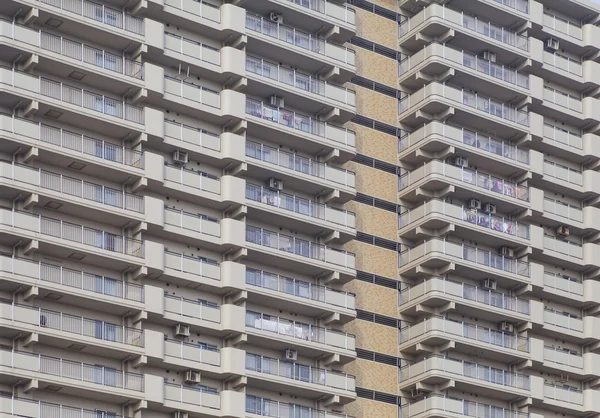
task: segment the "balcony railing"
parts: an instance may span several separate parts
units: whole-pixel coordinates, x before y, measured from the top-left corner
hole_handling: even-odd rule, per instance
[[[579,353],[569,350],[562,349],[550,346],[544,346],[544,361],[550,362],[580,369],[583,369],[584,364],[583,360],[583,356]]]
[[[576,278],[569,277],[569,276],[557,273],[553,273],[545,271],[544,274],[544,286],[547,287],[552,288],[581,296],[583,296],[584,292],[583,284],[581,280]]]
[[[496,139],[487,135],[460,127],[449,125],[445,123],[434,121],[410,133],[406,134],[399,139],[399,153],[432,135],[439,134],[446,138],[460,142],[464,144],[487,152],[492,154],[520,162],[526,164],[530,164],[530,157],[529,150],[518,147],[507,142]]]
[[[453,218],[465,221],[481,227],[528,240],[530,238],[529,231],[529,226],[507,218],[467,207],[463,205],[457,205],[441,200],[433,199],[416,208],[404,212],[399,215],[399,227],[402,228],[432,213],[436,213]]]
[[[35,215],[30,213],[4,209],[0,209],[0,222],[1,224],[34,232],[39,234],[53,237],[76,243],[90,246],[104,250],[123,254],[140,258],[144,258],[144,244],[142,241],[133,239],[99,230],[39,215]]]
[[[183,11],[215,22],[220,23],[220,8],[213,4],[203,0],[164,0],[165,6],[166,6],[178,9]]]
[[[221,319],[221,314],[219,306],[212,306],[205,302],[195,299],[191,299],[170,295],[165,295],[165,312],[168,312],[187,317],[198,319],[216,323],[220,323]]]
[[[576,169],[548,160],[544,160],[544,166],[543,171],[545,175],[559,179],[579,186],[583,186],[583,174],[581,170]]]
[[[165,257],[165,268],[172,269],[184,273],[216,280],[220,280],[220,265],[217,261],[199,257],[195,257],[169,251],[165,251],[164,255]]]
[[[348,268],[355,269],[355,254],[342,250],[335,249],[324,245],[275,232],[247,225],[246,228],[246,240],[252,243],[304,257]]]
[[[491,0],[495,2],[514,9],[521,12],[525,13],[529,13],[529,4],[528,0]]]
[[[579,149],[583,149],[583,142],[581,134],[572,132],[555,126],[544,122],[544,138],[548,139]]]
[[[564,384],[564,385],[553,383],[546,383],[544,386],[544,397],[550,399],[579,405],[583,405],[584,403],[583,393],[581,389]]]
[[[165,339],[165,345],[164,349],[165,357],[172,357],[204,364],[208,364],[216,366],[220,366],[220,350],[210,350],[199,344],[187,343],[181,340]]]
[[[18,164],[0,161],[0,177],[46,189],[52,190],[66,195],[78,197],[83,199],[110,206],[132,211],[139,213],[144,213],[144,198],[133,194],[77,179],[50,172],[40,169]]]
[[[517,389],[530,390],[530,383],[529,376],[480,364],[462,360],[454,359],[438,355],[433,355],[418,362],[407,365],[399,369],[399,381],[402,382],[416,377],[424,373],[431,371],[439,371],[475,379],[498,385],[511,387]]]
[[[165,138],[171,138],[180,141],[216,151],[220,151],[220,135],[200,128],[199,128],[172,121],[165,121]]]
[[[566,312],[558,311],[551,309],[544,309],[544,323],[558,327],[582,333],[584,329],[584,325],[583,318],[574,315]]]
[[[404,96],[398,103],[399,114],[403,113],[413,106],[423,101],[429,95],[438,94],[447,99],[475,109],[490,115],[496,117],[525,126],[529,126],[529,113],[527,112],[495,100],[464,89],[442,84],[436,82],[428,85],[419,90],[413,94]]]
[[[580,40],[583,39],[583,31],[581,25],[577,23],[577,24],[547,12],[544,12],[543,19],[543,24],[544,26]]]
[[[86,0],[38,0],[38,1],[84,17],[89,18],[101,23],[141,35],[144,35],[144,20],[113,8]]]
[[[164,398],[168,400],[217,410],[221,408],[220,397],[217,389],[203,386],[187,386],[165,382],[164,391]]]
[[[68,406],[63,404],[52,403],[7,395],[0,395],[0,414],[5,414],[11,416],[34,418],[127,418],[114,413]]]
[[[218,220],[210,218],[204,215],[185,212],[184,210],[165,207],[164,218],[165,224],[176,226],[180,228],[190,230],[199,233],[213,236],[220,237],[220,224]]]
[[[346,210],[338,209],[316,202],[278,191],[275,191],[265,187],[247,183],[246,186],[246,198],[253,201],[262,203],[299,214],[316,218],[353,228],[355,228],[355,214]]]
[[[581,77],[583,74],[583,68],[581,62],[578,61],[558,53],[552,53],[544,50],[544,63],[573,74]]]
[[[339,4],[334,1],[326,0],[287,0],[287,1],[301,6],[306,8],[323,14],[334,19],[339,20],[354,25],[356,21],[356,12],[346,4]],[[286,0],[278,0],[282,2]]]
[[[543,100],[553,103],[557,105],[579,113],[583,112],[583,106],[581,98],[573,96],[567,93],[560,91],[556,89],[544,86]]]
[[[476,16],[469,15],[462,11],[457,11],[442,5],[433,4],[420,12],[412,18],[403,20],[399,25],[399,36],[402,37],[414,28],[415,28],[431,17],[441,17],[445,20],[475,32],[479,35],[498,41],[525,51],[529,51],[529,40],[527,37],[489,22],[480,19]]]
[[[144,302],[144,290],[143,286],[82,271],[73,270],[59,266],[37,261],[15,257],[10,255],[0,255],[0,271],[18,276],[25,277],[72,288],[121,299],[125,299],[137,302]]]
[[[555,236],[544,234],[544,249],[555,251],[566,255],[580,259],[583,259],[583,248],[582,244],[577,243],[564,239]]]
[[[118,163],[137,168],[144,168],[144,155],[142,152],[97,139],[88,136],[27,119],[17,117],[17,116],[0,113],[0,130],[50,144],[73,151],[99,158],[104,160]]]
[[[203,61],[220,66],[220,51],[217,49],[212,47],[176,34],[165,32],[165,49],[174,51],[197,59]]]
[[[477,302],[488,306],[529,315],[530,311],[530,304],[528,300],[512,296],[475,286],[445,278],[432,278],[421,283],[407,288],[399,293],[399,305],[401,306],[424,296],[430,293],[437,292],[443,293],[463,299]]]
[[[457,243],[437,238],[433,238],[428,241],[404,251],[399,256],[399,268],[431,253],[439,253],[491,268],[501,270],[505,272],[522,276],[529,277],[530,273],[530,268],[529,263],[516,259],[506,257],[496,253],[476,247],[469,246],[462,243]]]
[[[284,67],[281,65],[270,62],[263,59],[251,56],[246,56],[246,70],[252,73],[277,81],[304,91],[319,95],[351,106],[355,106],[356,94],[353,90],[324,81],[307,74],[298,71],[294,69]]]
[[[281,41],[312,52],[316,53],[352,66],[356,65],[355,51],[351,49],[338,45],[330,43],[311,34],[306,33],[279,23],[273,22],[260,16],[246,12],[246,28]]]
[[[215,176],[207,173],[168,163],[165,163],[165,180],[212,193],[220,194],[221,190],[220,180]]]
[[[309,158],[303,157],[295,153],[286,152],[280,149],[252,141],[246,139],[246,156],[273,164],[301,173],[325,179],[333,182],[351,187],[355,187],[355,173],[351,171],[334,167],[328,164],[322,163]]]
[[[461,321],[457,321],[439,317],[432,317],[422,321],[405,327],[400,330],[399,337],[399,343],[402,344],[430,332],[440,332],[449,334],[449,338],[454,338],[451,336],[458,336],[491,345],[528,353],[530,350],[529,338],[518,336],[512,333],[507,333],[489,328],[471,324]],[[494,350],[496,349],[490,346],[490,349]]]
[[[308,299],[320,302],[354,310],[355,308],[355,295],[351,293],[332,289],[327,287],[275,274],[246,267],[246,284],[255,286],[294,296]]]
[[[246,413],[250,414],[270,417],[287,418],[294,418],[298,417],[307,418],[354,418],[346,415],[328,411],[320,410],[314,408],[291,403],[275,401],[250,395],[246,395]]]
[[[144,124],[144,108],[131,105],[120,99],[116,99],[75,87],[39,76],[32,75],[27,73],[4,67],[0,67],[0,83],[24,90],[92,111],[98,112],[104,115],[126,120],[138,124]]]
[[[302,340],[331,346],[351,350],[355,350],[355,336],[342,332],[311,325],[251,311],[246,311],[246,327],[290,337]]]
[[[464,167],[447,164],[441,161],[434,160],[425,164],[410,172],[404,173],[399,179],[399,191],[403,190],[408,187],[429,176],[437,174],[457,180],[468,185],[472,185],[489,191],[520,200],[529,202],[529,188],[479,171]]]
[[[169,76],[165,76],[165,93],[169,93],[181,98],[190,100],[210,107],[220,109],[220,94],[216,91],[203,86],[198,85],[179,79],[174,78]]]
[[[530,418],[528,413],[511,410],[477,402],[470,401],[453,397],[449,397],[439,394],[430,394],[421,400],[411,403],[402,405],[399,412],[399,418],[408,418],[421,415],[430,410],[441,410],[453,415],[477,418],[488,418],[492,417],[505,418]]]
[[[323,138],[355,148],[355,140],[356,135],[353,131],[324,122],[318,120],[298,113],[286,110],[282,108],[268,105],[262,102],[246,98],[246,113],[252,116],[266,120],[283,126],[292,129]]]
[[[114,324],[102,321],[29,306],[11,303],[6,303],[0,302],[0,317],[6,320],[10,320],[16,323],[24,323],[50,329],[58,330],[66,333],[95,338],[101,340],[140,347],[144,347],[144,334],[142,330]]]

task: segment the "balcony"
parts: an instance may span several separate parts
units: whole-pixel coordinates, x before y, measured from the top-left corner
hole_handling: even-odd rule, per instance
[[[165,207],[164,214],[164,221],[165,225],[169,225],[188,230],[193,231],[193,232],[219,238],[221,235],[221,229],[219,221],[208,217],[204,215],[189,213],[182,210]]]
[[[311,0],[307,1],[303,0],[287,0],[287,2],[289,2],[307,9],[312,12],[320,13],[333,20],[334,23],[342,22],[352,26],[356,26],[356,12],[346,4],[340,4],[327,0]],[[286,0],[279,0],[281,2],[285,2]]]
[[[549,288],[554,289],[578,296],[584,296],[584,287],[583,282],[579,279],[570,277],[565,275],[544,271],[543,286]]]
[[[66,151],[75,157],[90,157],[101,159],[103,165],[107,162],[123,165],[131,173],[130,167],[136,169],[144,169],[144,156],[142,152],[90,137],[89,136],[27,119],[17,117],[13,115],[0,114],[0,130],[15,135],[21,141],[34,146],[40,146],[54,153]],[[141,172],[135,175],[142,176]]]
[[[273,22],[260,16],[246,12],[246,29],[277,40],[295,47],[315,54],[320,55],[332,60],[334,64],[342,64],[354,72],[356,63],[355,52],[351,49],[338,45],[330,43],[311,34],[306,33],[285,25]]]
[[[458,142],[469,147],[467,151],[476,153],[469,148],[477,149],[477,152],[482,151],[482,157],[504,160],[504,158],[513,171],[515,162],[529,165],[530,161],[530,154],[529,150],[521,148],[508,142],[494,138],[479,132],[469,130],[462,127],[450,125],[436,121],[433,121],[412,132],[406,134],[399,139],[399,152],[404,154],[399,159],[404,160],[408,157],[415,159],[412,154],[417,152],[413,151],[408,155],[404,152],[408,149],[418,145],[418,149],[429,149],[428,145],[432,143],[431,149],[435,146],[438,141],[448,139],[450,144],[454,145],[453,142]]]
[[[559,369],[563,366],[566,366],[574,368],[583,370],[584,366],[584,358],[581,354],[573,352],[569,350],[564,350],[549,346],[544,346],[543,358],[545,363],[547,362],[556,364],[555,368]]]
[[[220,265],[217,261],[199,257],[194,257],[169,251],[165,251],[164,255],[165,255],[164,263],[165,267],[165,273],[172,276],[174,272],[169,272],[168,270],[174,271],[178,277],[180,275],[176,273],[183,273],[184,278],[186,276],[190,278],[190,280],[195,281],[194,278],[204,278],[215,281],[221,281],[221,270]]]
[[[421,400],[408,404],[402,405],[398,418],[407,418],[419,416],[427,414],[427,416],[462,416],[478,418],[494,417],[495,416],[506,418],[529,418],[530,414],[481,403],[453,397],[448,397],[438,394],[430,394]]]
[[[570,241],[562,239],[552,235],[544,234],[543,243],[544,241],[544,250],[548,250],[557,252],[580,260],[580,264],[584,262],[584,250],[583,245]]]
[[[545,214],[550,214],[555,215],[558,217],[563,218],[580,223],[583,223],[584,217],[582,208],[562,202],[550,198],[544,197],[543,208]]]
[[[355,269],[355,254],[342,250],[335,249],[324,245],[275,232],[248,225],[246,227],[246,241],[257,245],[266,247],[305,258],[306,262],[310,263],[309,259],[322,262],[349,269]]]
[[[164,37],[164,49],[176,52],[216,66],[221,66],[221,55],[219,50],[215,48],[170,32],[165,32]],[[204,5],[209,3],[201,2],[198,5]]]
[[[189,404],[192,408],[197,407],[207,408],[210,410],[217,410],[221,408],[221,398],[217,389],[204,386],[193,387],[164,382],[164,397],[166,405],[173,402],[175,409],[189,409],[185,406]],[[176,404],[184,404],[184,408],[178,408]]]
[[[558,53],[552,53],[544,50],[543,55],[543,62],[555,68],[566,72],[573,75],[581,77],[583,76],[583,68],[582,63],[573,59]]]
[[[77,295],[76,290],[82,291],[87,297],[91,297],[98,301],[98,294],[116,299],[111,303],[117,304],[126,301],[144,303],[144,287],[139,285],[82,271],[74,270],[60,266],[32,260],[19,258],[8,255],[0,255],[0,272],[12,274],[20,284],[29,282],[34,285],[71,295]]]
[[[172,8],[184,11],[198,17],[212,21],[217,23],[221,23],[221,11],[219,7],[206,1],[200,0],[201,1],[193,0],[165,0],[164,3],[167,8]]]
[[[310,391],[312,395],[321,396],[323,391],[329,392],[332,388],[336,394],[340,391],[349,392],[355,392],[355,377],[347,374],[335,372],[293,362],[289,362],[250,353],[246,353],[246,370],[252,372],[257,372],[252,374],[259,379],[262,387],[274,385],[278,386],[285,384],[293,386],[295,391],[304,392]],[[349,394],[345,394],[344,398],[355,398]],[[325,387],[330,389],[324,389],[317,387],[310,387],[316,385]]]
[[[578,113],[583,113],[583,104],[581,98],[573,96],[569,94],[556,89],[544,86],[543,96],[543,100],[555,104],[559,106]]]
[[[219,307],[197,299],[188,299],[183,297],[179,297],[171,295],[164,295],[164,312],[194,319],[211,322],[217,324],[221,322],[221,311]]]
[[[555,384],[548,383],[544,385],[544,398],[546,398],[557,401],[583,406],[584,404],[584,395],[581,389],[567,385]]]
[[[221,100],[220,93],[206,87],[198,85],[179,79],[168,76],[165,76],[164,89],[165,97],[169,94],[179,98],[185,99],[216,109],[221,109]],[[178,101],[174,99],[168,99],[171,101]]]
[[[70,406],[62,404],[52,403],[7,395],[0,395],[0,415],[37,418],[45,418],[49,417],[64,418],[127,418],[120,415],[111,413],[105,413],[101,412],[97,409],[93,410]]]
[[[184,148],[187,144],[194,145],[202,149],[204,149],[219,152],[221,151],[221,142],[220,135],[209,131],[180,123],[165,120],[164,125],[164,136],[165,140],[171,139],[177,141],[173,143],[179,145],[178,142],[181,142]]]
[[[519,314],[530,315],[530,305],[528,300],[490,290],[445,278],[432,278],[419,284],[406,288],[399,293],[399,304],[402,310],[405,305],[414,305],[418,299],[426,303],[425,298],[446,300],[452,297],[466,305],[472,310],[475,305],[465,301],[472,301],[485,306],[480,306],[479,309],[488,311],[490,308],[494,308]],[[505,315],[511,316],[511,314],[503,313]],[[437,295],[449,295],[441,297]]]
[[[566,312],[557,311],[552,309],[544,309],[543,318],[545,324],[551,325],[556,327],[561,328],[578,333],[584,333],[584,322],[583,318],[570,314]]]
[[[354,418],[350,416],[323,410],[319,410],[314,408],[291,403],[275,401],[266,398],[262,398],[250,395],[246,395],[246,405],[245,412],[251,416],[286,417],[319,418]]]
[[[341,105],[347,106],[354,114],[356,105],[356,92],[339,85],[333,84],[315,77],[281,65],[256,57],[250,55],[246,57],[246,71],[265,79],[269,86],[273,87],[273,81],[295,88],[300,96],[306,98],[306,93],[312,94],[332,100],[334,106]],[[316,101],[323,104],[321,98],[315,98]]]
[[[457,11],[447,7],[444,5],[432,4],[409,19],[406,19],[399,24],[399,36],[402,37],[414,30],[423,26],[431,19],[439,19],[444,20],[458,27],[466,29],[472,32],[472,36],[479,38],[483,37],[493,44],[497,42],[517,49],[525,52],[529,51],[529,40],[528,38],[510,30],[480,19],[478,17],[466,14],[461,11]]]
[[[350,334],[303,323],[256,312],[246,311],[246,329],[252,332],[264,333],[271,334],[275,334],[284,337],[283,343],[285,343],[285,337],[289,337],[292,343],[300,345],[308,343],[314,343],[318,345],[332,347],[353,352],[355,349],[355,336]],[[280,342],[282,337],[271,336]]]
[[[287,130],[291,130],[294,136],[299,135],[307,135],[325,139],[330,147],[337,147],[340,145],[347,147],[347,152],[352,153],[356,145],[356,135],[353,131],[324,122],[318,120],[314,118],[273,106],[268,105],[262,102],[251,99],[246,99],[246,113],[252,117],[259,119],[262,123],[265,121],[279,125]],[[297,138],[294,142],[297,144]]]
[[[221,366],[221,355],[219,350],[214,351],[204,348],[198,344],[187,343],[183,341],[179,340],[165,339],[164,350],[165,362],[170,363],[173,361],[168,359],[170,358],[177,359],[214,366]]]
[[[220,181],[217,177],[207,173],[190,169],[185,167],[167,163],[163,166],[165,167],[164,175],[165,183],[168,187],[168,183],[173,183],[200,190],[217,195],[221,193]]]
[[[543,16],[543,26],[547,28],[552,30],[568,36],[577,40],[583,40],[583,30],[581,25],[571,22],[561,17],[554,15],[551,13],[544,11]]]

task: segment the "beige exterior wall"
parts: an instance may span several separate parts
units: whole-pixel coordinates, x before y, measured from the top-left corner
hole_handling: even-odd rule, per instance
[[[357,72],[364,77],[391,87],[397,85],[398,65],[396,61],[381,55],[360,48],[356,48]]]

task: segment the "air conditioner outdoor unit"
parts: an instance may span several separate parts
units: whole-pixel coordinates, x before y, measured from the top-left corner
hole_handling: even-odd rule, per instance
[[[187,370],[185,374],[185,383],[189,384],[193,384],[200,383],[201,379],[201,375],[200,372],[195,371],[191,370]]]
[[[483,280],[482,285],[483,288],[489,290],[495,290],[497,286],[497,284],[496,280],[495,280],[487,278]]]
[[[285,360],[289,360],[296,361],[297,359],[297,351],[292,349],[286,349],[284,352],[284,356]]]
[[[481,208],[481,201],[473,198],[468,200],[468,207],[472,209],[475,209],[480,210]]]
[[[454,165],[460,167],[467,167],[468,165],[468,159],[463,157],[455,157],[454,161]]]
[[[570,235],[569,227],[564,225],[561,225],[557,227],[557,229],[556,233],[561,236],[566,237]]]
[[[270,178],[269,181],[269,188],[273,190],[277,190],[279,191],[283,190],[283,181],[278,179],[272,178]]]
[[[269,16],[269,20],[276,23],[283,23],[283,15],[275,12],[270,12]]]
[[[502,322],[501,322],[499,327],[501,331],[510,333],[514,332],[514,325],[508,322],[504,321]]]
[[[484,51],[482,54],[482,58],[491,62],[496,62],[496,55],[494,52],[488,51]]]
[[[272,106],[279,107],[284,107],[284,98],[279,96],[273,95],[271,96],[270,97],[270,103]]]
[[[175,335],[179,337],[189,337],[190,335],[190,327],[187,325],[181,324],[177,324],[175,328]]]
[[[511,248],[506,246],[504,246],[500,248],[500,251],[501,255],[507,258],[514,258],[514,249]]]
[[[173,152],[173,163],[175,164],[182,165],[188,163],[188,154],[183,151],[177,150]]]
[[[188,418],[188,416],[189,416],[187,412],[177,411],[175,411],[172,417],[175,418]]]
[[[553,38],[550,38],[546,40],[545,47],[546,50],[554,52],[559,50],[559,42],[558,40]]]
[[[483,211],[486,213],[492,214],[496,213],[496,205],[490,203],[486,203],[483,208]]]

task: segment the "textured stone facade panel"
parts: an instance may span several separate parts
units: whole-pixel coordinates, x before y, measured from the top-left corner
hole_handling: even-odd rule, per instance
[[[346,209],[355,213],[356,214],[357,230],[366,233],[380,237],[396,241],[397,239],[398,221],[398,217],[396,213],[384,210],[364,204],[352,201],[344,205]]]
[[[384,56],[357,46],[352,47],[356,51],[357,73],[363,77],[386,85],[391,87],[396,88],[397,84],[398,68],[398,64],[396,60]]]
[[[359,270],[365,271],[386,277],[393,278],[397,278],[397,270],[398,256],[396,251],[389,250],[369,244],[358,241],[353,241],[345,245],[345,249],[356,254],[356,268]]]
[[[345,366],[344,371],[348,374],[356,376],[356,384],[358,387],[365,388],[392,394],[398,393],[398,368],[395,366],[384,364],[362,359],[357,360]]]
[[[357,136],[357,145],[356,143],[357,152],[361,154],[370,156],[374,158],[394,164],[397,164],[398,158],[398,140],[396,136],[391,135],[360,125],[351,122],[344,125],[349,129],[353,130]],[[361,101],[360,95],[356,100]],[[392,126],[396,126],[395,122]]]
[[[396,175],[353,162],[348,162],[344,167],[356,173],[356,187],[357,191],[366,194],[392,202],[397,202],[398,190],[398,181]]]
[[[380,353],[398,356],[398,331],[396,328],[382,325],[376,323],[359,320],[354,321],[344,326],[345,331],[356,336],[357,341],[361,342],[357,346],[366,350],[374,351]]]
[[[398,317],[398,291],[394,289],[389,288],[357,280],[355,280],[344,286],[345,290],[356,294],[356,305],[358,309],[377,313],[388,316],[394,317]]]
[[[357,111],[360,115],[383,122],[390,125],[395,126],[397,125],[398,109],[397,98],[388,96],[370,89],[358,86],[353,87],[357,94]]]
[[[364,38],[379,44],[393,49],[397,49],[398,43],[398,24],[394,21],[383,17],[362,9],[355,8],[356,12],[357,30],[357,36]]]

